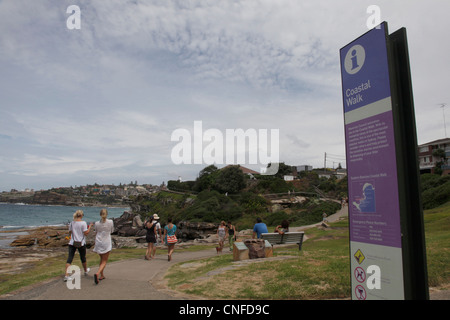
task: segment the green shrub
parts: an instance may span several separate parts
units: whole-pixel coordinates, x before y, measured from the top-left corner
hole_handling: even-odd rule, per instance
[[[422,195],[423,209],[430,209],[435,208],[449,201],[450,201],[450,180],[444,184],[433,188],[426,189],[428,190],[423,191]]]
[[[268,215],[266,219],[266,224],[269,226],[276,226],[280,225],[283,220],[288,220],[289,222],[291,217],[284,211],[277,211],[279,212],[275,212]]]
[[[198,195],[192,206],[190,206],[177,214],[177,220],[199,221],[210,222],[217,222],[230,220],[232,221],[242,216],[243,210],[238,204],[230,198],[216,191],[211,191],[205,190],[198,194]]]

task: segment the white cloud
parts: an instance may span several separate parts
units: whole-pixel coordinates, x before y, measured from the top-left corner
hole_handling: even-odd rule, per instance
[[[0,41],[0,86],[4,89],[0,111],[0,146],[4,151],[0,158],[0,189],[32,187],[27,182],[35,184],[76,180],[79,185],[82,179],[120,179],[125,182],[146,177],[152,184],[179,177],[193,178],[200,169],[193,166],[173,166],[170,160],[171,147],[170,134],[177,128],[191,129],[195,120],[202,120],[205,128],[280,129],[281,161],[294,165],[307,164],[322,166],[325,152],[341,156],[345,154],[339,60],[339,49],[366,31],[367,9],[372,1],[297,1],[293,0],[225,1],[124,1],[120,0],[80,2],[82,24],[81,30],[68,30],[66,9],[74,1],[35,0],[0,1],[0,28],[3,32]],[[424,142],[443,137],[441,102],[450,102],[446,87],[449,71],[447,33],[450,24],[446,16],[450,6],[447,0],[433,0],[433,4],[420,1],[375,1],[381,8],[382,20],[388,21],[391,33],[404,25],[408,31],[419,141]]]

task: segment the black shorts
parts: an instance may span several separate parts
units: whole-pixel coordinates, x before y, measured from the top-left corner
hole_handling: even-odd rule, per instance
[[[156,243],[156,238],[153,234],[153,236],[151,235],[147,235],[146,238],[146,242],[149,243]]]
[[[76,251],[77,249],[80,255],[81,262],[84,263],[86,262],[86,246],[84,246],[77,248],[71,245],[69,245],[69,255],[67,261],[68,264],[71,264],[73,260]]]

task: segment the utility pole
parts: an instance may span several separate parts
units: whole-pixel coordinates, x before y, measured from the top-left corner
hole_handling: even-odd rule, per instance
[[[326,173],[326,153],[325,151],[324,158],[324,173]]]
[[[443,111],[443,115],[444,125],[445,138],[447,138],[446,124],[445,115],[445,107],[447,106],[446,103],[441,103],[441,107]]]

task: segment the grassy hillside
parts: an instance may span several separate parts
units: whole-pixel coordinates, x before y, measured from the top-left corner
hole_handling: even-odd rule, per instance
[[[297,180],[288,182],[277,176],[257,176],[257,179],[251,179],[246,176],[236,167],[227,168],[228,172],[209,166],[200,172],[199,177],[196,181],[169,181],[169,186],[182,192],[178,193],[162,192],[155,195],[137,197],[132,205],[133,211],[138,212],[144,217],[156,213],[161,217],[163,222],[170,216],[177,222],[182,220],[211,222],[232,221],[240,230],[252,227],[257,216],[261,217],[265,223],[271,226],[276,226],[283,220],[288,220],[293,227],[315,223],[321,220],[323,212],[329,215],[339,210],[339,205],[331,201],[319,201],[313,195],[318,190],[329,197],[337,199],[347,196],[347,180],[319,178],[317,173],[311,172],[305,173]],[[450,201],[450,176],[441,176],[433,174],[421,175],[422,200],[424,209],[431,209]],[[303,192],[311,195],[306,202],[282,208],[276,208],[263,196],[269,194],[285,194],[289,192]],[[240,185],[232,192],[224,192],[231,186]]]
[[[292,205],[289,209],[273,210],[270,201],[266,200],[263,196],[250,192],[242,192],[238,194],[228,195],[222,194],[214,190],[205,190],[194,196],[186,194],[185,195],[166,192],[161,192],[155,195],[148,197],[138,197],[131,206],[134,212],[139,212],[144,218],[152,214],[156,213],[161,217],[161,221],[165,222],[169,216],[173,218],[175,223],[179,221],[204,222],[220,223],[220,221],[231,221],[240,230],[252,228],[255,222],[256,217],[261,217],[266,224],[270,227],[280,224],[282,220],[288,220],[291,226],[298,226],[312,224],[321,221],[324,212],[328,215],[335,213],[340,207],[339,203],[331,201],[325,201],[314,198],[307,199],[304,203]]]
[[[347,299],[351,298],[349,273],[350,265],[348,229],[348,219],[336,223],[332,223],[330,228],[324,229],[315,228],[305,231],[308,238],[300,252],[295,245],[291,248],[283,247],[276,248],[274,253],[275,257],[287,257],[288,259],[275,261],[261,262],[233,268],[233,261],[231,255],[224,255],[209,259],[196,267],[187,269],[181,264],[172,268],[167,278],[171,287],[189,294],[198,295],[212,299],[317,299]],[[426,236],[428,279],[430,287],[448,286],[450,282],[450,209],[450,201],[441,206],[424,212]],[[227,268],[232,270],[220,272],[215,276],[209,278],[206,274],[213,270],[223,270]]]

